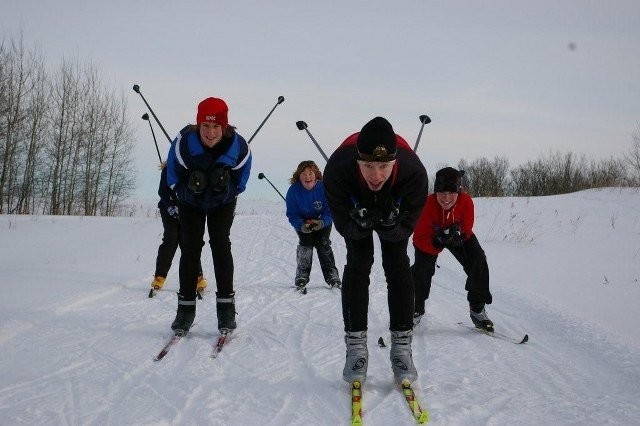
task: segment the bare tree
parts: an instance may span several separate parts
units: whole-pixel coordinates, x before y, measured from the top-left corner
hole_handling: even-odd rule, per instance
[[[74,196],[73,190],[77,176],[75,172],[78,168],[79,154],[78,142],[81,132],[80,78],[77,64],[65,60],[52,80],[51,93],[51,107],[52,136],[48,142],[47,149],[50,160],[48,173],[50,189],[50,198],[47,214],[71,214],[70,208],[73,204]]]
[[[463,158],[458,164],[458,168],[465,171],[464,180],[465,187],[470,194],[477,197],[504,196],[507,183],[507,179],[509,167],[509,163],[507,159],[503,157],[496,157],[491,161],[483,157],[468,164]]]
[[[629,184],[635,186],[640,186],[640,123],[636,123],[636,130],[632,134],[632,145],[628,151],[624,155],[624,160],[629,167],[630,171]]]
[[[541,161],[537,160],[538,161],[529,161],[522,165],[518,166],[510,171],[511,179],[511,189],[510,193],[515,196],[533,196],[544,195],[544,188],[546,184],[548,173],[547,169]]]
[[[126,102],[123,96],[118,100],[114,93],[103,88],[100,84],[100,75],[95,67],[89,67],[86,72],[85,89],[86,96],[85,111],[83,116],[84,132],[82,143],[82,191],[81,196],[83,213],[90,215],[110,215],[116,212],[119,204],[123,202],[134,187],[136,177],[132,159],[133,134],[131,125],[127,118]]]
[[[126,102],[123,95],[121,101],[114,105],[112,120],[112,136],[109,153],[102,194],[103,200],[101,204],[101,212],[105,215],[110,215],[115,214],[131,192],[135,187],[136,173],[133,165],[132,152],[131,148],[134,141],[132,127],[127,117]]]
[[[119,101],[111,90],[104,87],[100,73],[95,66],[89,65],[80,73],[78,64],[67,63],[62,66],[57,82],[55,95],[59,106],[55,122],[57,127],[55,144],[50,147],[56,159],[56,164],[51,171],[51,176],[60,176],[50,181],[57,183],[51,192],[60,195],[57,199],[52,198],[50,212],[59,211],[63,214],[106,215],[114,214],[119,206],[135,187],[135,171],[131,160],[133,141],[131,126],[127,119],[126,103],[123,96]]]
[[[29,211],[29,207],[37,198],[35,182],[35,171],[37,167],[42,123],[46,81],[43,56],[37,46],[27,51],[21,34],[18,39],[8,43],[3,40],[0,49],[0,205],[0,212],[8,211],[21,213]]]
[[[35,211],[36,205],[42,196],[37,185],[37,179],[38,169],[42,162],[41,154],[48,125],[45,119],[45,112],[47,104],[46,74],[42,57],[32,63],[34,70],[34,84],[32,93],[28,100],[27,110],[29,119],[24,121],[26,130],[24,144],[25,149],[24,166],[19,193],[19,199],[16,206],[17,213],[22,214],[30,213]]]
[[[6,126],[6,118],[9,112],[8,91],[9,78],[8,77],[8,63],[9,59],[5,40],[4,37],[0,40],[0,153],[4,152],[5,140],[7,131]]]
[[[586,173],[586,181],[580,189],[624,186],[628,183],[626,162],[622,159],[615,159],[613,157],[607,160],[595,161],[591,161],[590,165]]]
[[[99,194],[99,184],[104,163],[106,159],[106,146],[109,142],[109,131],[111,124],[111,110],[110,100],[102,95],[97,70],[93,67],[86,69],[85,78],[85,85],[84,94],[85,109],[82,119],[85,126],[82,142],[83,155],[82,178],[83,184],[81,197],[84,214],[95,215],[97,210],[97,201]]]
[[[10,84],[10,76],[11,56],[8,51],[4,37],[0,42],[0,160],[0,193],[0,214],[4,213],[5,197],[5,186],[4,182],[8,160],[5,159],[9,150],[9,145],[7,141],[9,118],[12,108],[9,102]]]
[[[534,196],[549,195],[573,192],[590,187],[586,175],[588,167],[584,156],[577,157],[572,152],[564,154],[557,153],[527,163],[518,167],[511,171],[511,194],[518,196]]]

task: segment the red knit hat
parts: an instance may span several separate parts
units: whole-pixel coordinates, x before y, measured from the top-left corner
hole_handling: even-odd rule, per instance
[[[197,113],[196,123],[199,125],[203,122],[210,122],[219,124],[225,128],[228,124],[228,107],[224,100],[217,98],[209,97],[199,103]]]

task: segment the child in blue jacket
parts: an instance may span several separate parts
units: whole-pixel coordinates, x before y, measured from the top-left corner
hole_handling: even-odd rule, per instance
[[[297,266],[295,280],[295,285],[301,292],[306,293],[306,286],[309,281],[313,255],[313,247],[316,249],[325,281],[331,288],[340,288],[341,284],[329,238],[332,226],[332,220],[325,194],[322,179],[322,174],[316,164],[312,161],[302,161],[298,166],[290,179],[290,187],[287,192],[286,198],[287,216],[299,238],[299,244],[297,248]]]

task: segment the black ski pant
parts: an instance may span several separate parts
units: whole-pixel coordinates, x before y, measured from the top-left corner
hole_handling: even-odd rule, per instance
[[[196,208],[185,204],[179,204],[181,233],[180,237],[181,243],[180,274],[180,288],[179,295],[185,300],[195,300],[201,252],[203,246],[202,242],[205,230],[205,223],[209,237],[209,244],[211,249],[216,282],[217,294],[222,297],[230,296],[234,291],[233,285],[234,265],[231,249],[230,230],[233,222],[236,203],[236,199],[231,203],[227,204],[205,211]]]
[[[331,224],[317,231],[306,233],[298,231],[299,243],[297,250],[297,264],[295,281],[296,285],[300,283],[308,284],[313,258],[313,250],[315,247],[317,254],[325,282],[330,285],[334,282],[340,279],[335,263],[334,255],[331,246],[330,235],[332,228]]]
[[[453,247],[447,248],[462,266],[467,276],[465,287],[468,302],[472,305],[492,303],[492,296],[489,289],[489,270],[485,253],[476,236],[472,235],[461,247]],[[415,261],[411,268],[415,285],[415,312],[424,313],[426,299],[429,297],[432,279],[434,274],[438,255],[431,255],[415,247]]]
[[[156,262],[155,272],[154,276],[168,277],[167,276],[171,266],[177,249],[180,243],[179,237],[180,225],[179,219],[175,219],[169,215],[166,209],[160,208],[160,213],[163,226],[163,235],[161,244],[158,248],[158,252]],[[202,271],[201,264],[199,264],[199,275],[202,275]],[[200,243],[204,246],[204,240]]]
[[[346,332],[367,330],[368,324],[368,313],[370,274],[374,259],[374,249],[373,234],[357,240],[346,239],[347,257],[343,275],[342,290],[342,304],[344,327]],[[408,239],[395,242],[380,239],[380,244],[382,256],[382,263],[387,285],[387,298],[390,321],[390,330],[399,331],[406,331],[413,328],[414,297],[414,288],[407,251]]]

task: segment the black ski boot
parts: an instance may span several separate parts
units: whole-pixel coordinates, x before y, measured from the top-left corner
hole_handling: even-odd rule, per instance
[[[329,238],[323,238],[320,243],[316,248],[319,261],[325,282],[332,288],[341,289],[341,282],[338,271],[335,265],[335,259],[331,247]]]
[[[171,326],[171,329],[177,334],[184,335],[188,332],[194,321],[196,312],[196,300],[185,300],[184,297],[178,294],[178,305],[176,317]]]
[[[235,309],[235,293],[225,296],[216,293],[216,306],[218,322],[218,328],[220,332],[230,332],[236,329],[237,325],[235,319],[236,312]]]
[[[307,246],[297,245],[296,257],[297,263],[295,279],[295,283],[296,287],[302,287],[306,285],[309,281],[313,255],[313,246]]]
[[[490,332],[494,332],[494,324],[489,318],[486,312],[484,307],[484,303],[470,305],[470,317],[475,326],[480,329]]]

